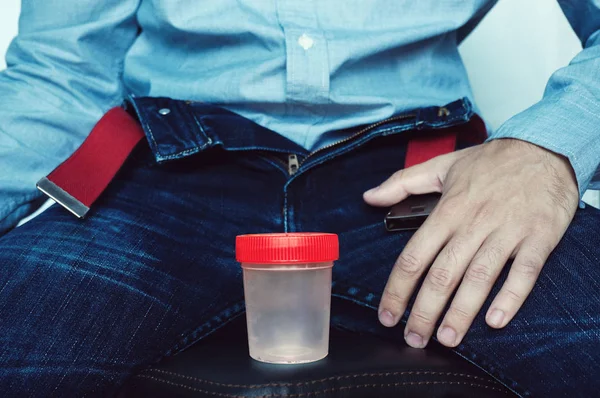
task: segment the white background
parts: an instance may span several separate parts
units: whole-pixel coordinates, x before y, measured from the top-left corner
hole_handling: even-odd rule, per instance
[[[17,31],[18,18],[20,7],[20,0],[0,0],[0,54],[2,55],[0,58],[0,70],[5,68],[4,55],[12,37],[16,35]]]
[[[571,30],[556,1],[546,0],[502,0],[491,12],[461,47],[461,54],[464,58],[474,91],[476,101],[490,127],[495,128],[512,115],[526,108],[541,98],[546,83],[552,72],[568,63],[581,48],[579,41]],[[16,35],[20,0],[0,0],[0,54],[4,54],[12,38]],[[587,193],[586,201],[599,205],[600,192]],[[0,70],[5,67],[3,56],[0,60]]]

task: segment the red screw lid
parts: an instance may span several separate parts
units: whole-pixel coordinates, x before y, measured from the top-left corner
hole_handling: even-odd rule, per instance
[[[242,263],[267,264],[304,263],[315,263],[336,261],[339,257],[339,246],[337,234],[321,233],[275,233],[271,234],[261,234],[241,235],[236,237],[236,260]]]

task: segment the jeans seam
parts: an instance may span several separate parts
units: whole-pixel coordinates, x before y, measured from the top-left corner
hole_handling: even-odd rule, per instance
[[[504,376],[500,376],[496,371],[484,370],[481,364],[484,366],[488,363],[485,361],[478,360],[477,363],[472,359],[473,356],[471,352],[459,345],[458,347],[452,349],[448,348],[448,349],[491,375],[498,380],[504,385],[520,396],[530,396],[531,394],[528,390],[524,388],[517,382]],[[371,305],[361,296],[355,296],[339,293],[335,293],[334,296],[351,301],[368,308],[375,309],[375,307]],[[350,288],[356,288],[376,297],[380,297],[380,295],[374,293],[369,289],[359,285],[354,284],[352,285],[348,285],[341,283],[342,287],[347,287],[346,291]],[[518,388],[521,392],[516,391]],[[335,285],[339,285],[339,281],[338,283]]]
[[[210,139],[204,127],[196,116],[196,113],[189,109],[191,107],[187,104],[183,105],[186,107],[185,111],[187,111],[192,117],[195,123],[199,130],[204,136],[205,139],[209,144],[212,139],[211,137]]]
[[[354,389],[402,387],[402,386],[419,385],[467,385],[475,387],[499,391],[506,394],[506,391],[498,388],[483,384],[455,381],[413,381],[415,382],[376,383],[365,384],[346,386],[341,386],[329,388],[323,390],[303,393],[291,394],[276,394],[262,395],[261,398],[281,398],[286,397],[290,398],[297,397],[305,397],[323,395],[338,391],[350,390]],[[187,389],[192,391],[199,392],[214,396],[232,398],[243,398],[246,396],[204,390],[184,384],[172,382],[172,381],[156,377],[144,375],[138,375],[137,378],[144,378],[164,383],[165,384]]]
[[[162,155],[157,151],[159,155],[158,160],[162,162],[163,161],[178,159],[182,157],[188,156],[199,152],[203,150],[208,144],[204,144],[203,146],[196,146],[173,154],[167,155]]]
[[[287,171],[281,165],[265,156],[258,155],[258,158],[268,163],[273,166],[277,169],[281,171],[286,177],[289,175]]]
[[[283,214],[283,218],[284,232],[289,232],[288,229],[288,214],[287,210],[288,202],[288,189],[287,191],[288,184],[285,184],[283,188],[284,189],[284,193]]]
[[[198,124],[194,112],[190,112],[190,107],[185,102],[172,100],[174,107],[178,110],[179,118],[186,126],[186,131],[193,133],[193,145],[185,150],[177,152],[176,156],[187,152],[191,150],[197,152],[207,147],[212,141],[208,137],[205,132]],[[201,135],[205,143],[198,145],[198,136]]]
[[[136,100],[137,98],[131,95],[129,98],[130,100],[129,102],[133,107],[138,117],[138,120],[142,126],[142,128],[146,134],[145,135],[150,137],[151,145],[154,149],[156,153],[159,157],[162,157],[158,145],[156,141],[149,123],[147,123],[147,119],[146,115],[145,110],[143,112],[142,108],[138,107]]]
[[[315,159],[311,162],[304,164],[292,178],[288,183],[289,184],[293,179],[315,167],[324,163],[332,159],[345,154],[357,148],[378,137],[394,134],[410,130],[414,126],[411,124],[401,126],[397,126],[386,129],[375,131],[360,138],[345,147],[338,148],[338,149]]]
[[[225,150],[230,151],[267,151],[286,154],[295,154],[300,156],[304,156],[305,154],[301,152],[289,149],[284,149],[269,147],[259,146],[237,147],[233,147],[229,146],[224,148]]]
[[[157,154],[161,159],[163,156],[160,151],[159,147],[154,136],[152,129],[150,125],[146,120],[146,118],[143,118],[142,124],[147,128],[148,134],[150,137]]]
[[[172,101],[174,106],[181,115],[181,119],[186,125],[188,130],[194,131],[193,126],[185,117],[186,113],[191,116],[195,123],[199,131],[204,135],[205,139],[205,143],[201,145],[194,145],[186,149],[167,155],[163,155],[158,151],[158,145],[156,151],[158,155],[157,159],[159,162],[177,159],[195,154],[205,149],[211,142],[201,127],[196,124],[198,124],[195,117],[194,113],[189,111],[187,108],[183,109],[179,101]],[[151,134],[153,137],[153,133],[150,127],[148,127]]]
[[[191,381],[220,387],[257,389],[268,387],[294,387],[306,386],[333,381],[350,380],[361,378],[383,376],[440,376],[473,379],[479,382],[486,383],[492,385],[501,385],[499,382],[481,377],[464,373],[423,370],[367,372],[348,374],[326,377],[319,379],[300,382],[278,382],[258,384],[245,384],[223,383],[208,380],[186,375],[179,373],[167,371],[160,369],[150,368],[141,373],[148,373],[153,372],[176,377]]]

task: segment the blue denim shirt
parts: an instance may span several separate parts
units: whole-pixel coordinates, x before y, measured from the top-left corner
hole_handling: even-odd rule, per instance
[[[45,1],[23,0],[18,37],[12,42],[7,55],[7,69],[0,74],[0,233],[30,211],[39,197],[34,183],[70,155],[106,110],[121,103],[128,94],[195,100],[221,105],[283,135],[310,150],[342,138],[339,129],[369,123],[418,108],[449,103],[462,97],[473,98],[457,46],[494,4],[494,0],[385,0],[373,1],[355,0],[333,1],[303,0],[226,0],[212,1],[180,0],[79,0]],[[514,117],[491,135],[490,139],[511,137],[529,141],[568,157],[575,171],[580,190],[583,194],[600,159],[600,3],[596,0],[558,0],[585,48],[569,65],[553,74],[542,101]]]

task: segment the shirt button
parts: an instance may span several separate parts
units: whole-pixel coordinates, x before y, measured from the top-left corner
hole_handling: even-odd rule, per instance
[[[163,108],[158,111],[159,114],[165,116],[171,113],[170,109],[166,108]]]
[[[299,38],[298,40],[298,44],[305,50],[307,50],[311,48],[314,44],[314,40],[309,36],[305,34],[302,34]]]

